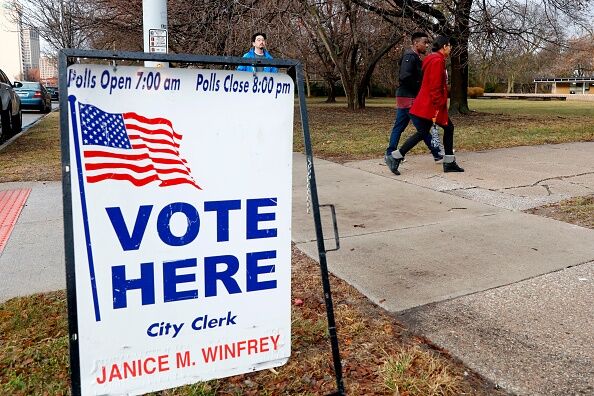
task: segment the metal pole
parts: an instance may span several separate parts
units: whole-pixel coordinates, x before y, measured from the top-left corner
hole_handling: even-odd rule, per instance
[[[67,295],[69,338],[70,375],[72,396],[81,396],[79,347],[78,340],[78,323],[74,256],[73,241],[72,202],[69,198],[72,194],[70,171],[70,156],[69,147],[70,143],[69,126],[69,104],[67,96],[67,74],[68,58],[64,51],[60,51],[58,59],[59,67],[60,112],[61,146],[61,159],[63,175],[62,179],[63,201],[63,217]]]
[[[167,13],[167,0],[143,0],[143,26],[144,52],[153,53],[168,53],[168,36]],[[161,62],[145,61],[145,67],[168,67],[168,62]]]
[[[308,173],[310,178],[309,184],[311,195],[311,201],[312,209],[315,225],[320,264],[323,289],[328,321],[328,328],[332,352],[337,387],[337,391],[331,395],[343,396],[345,394],[337,332],[335,321],[326,257],[326,252],[323,235],[317,190],[313,161],[313,156],[309,129],[307,109],[305,101],[303,69],[300,63],[296,66],[302,127],[304,139],[304,143]]]

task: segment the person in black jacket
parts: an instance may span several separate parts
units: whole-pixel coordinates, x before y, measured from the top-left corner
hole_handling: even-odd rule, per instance
[[[396,162],[391,153],[396,150],[402,133],[406,128],[410,121],[409,111],[419,91],[422,80],[422,62],[420,56],[425,54],[430,43],[427,34],[422,32],[414,32],[411,37],[411,48],[406,49],[400,61],[399,82],[399,86],[396,95],[396,102],[397,106],[396,115],[396,119],[390,135],[389,146],[387,147],[384,159],[386,164],[392,172],[397,171]],[[433,146],[431,142],[431,135],[429,134],[423,139],[431,152],[435,161],[439,161],[443,159],[439,146]]]

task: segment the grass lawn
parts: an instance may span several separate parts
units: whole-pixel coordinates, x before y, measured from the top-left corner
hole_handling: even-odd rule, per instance
[[[479,395],[504,394],[447,354],[432,346],[430,342],[411,333],[391,316],[370,302],[355,289],[339,279],[331,277],[345,382],[348,394],[390,395],[395,394],[422,395],[451,395],[466,394]],[[274,370],[269,370],[196,384],[158,393],[163,395],[315,395],[331,393],[336,389],[327,332],[325,310],[318,265],[298,250],[292,249],[292,298],[302,300],[303,304],[294,304],[292,310],[292,355],[287,364]],[[64,395],[69,393],[67,312],[65,291],[58,291],[8,300],[0,305],[0,395]],[[0,182],[15,181],[60,180],[59,114],[54,111],[0,152]]]
[[[556,204],[552,204],[537,208],[531,209],[526,212],[550,218],[588,228],[594,229],[594,195],[589,196],[578,197],[562,201]]]
[[[438,350],[426,340],[411,333],[391,316],[370,302],[355,289],[338,278],[331,278],[346,388],[349,395],[505,395],[443,351]],[[292,254],[292,300],[299,299],[304,302],[292,306],[292,356],[284,367],[179,388],[157,393],[163,395],[322,395],[335,390],[318,264],[294,248]],[[59,291],[10,300],[0,305],[0,395],[62,395],[68,393],[68,341],[65,292]],[[590,140],[594,138],[594,106],[577,102],[537,102],[494,100],[471,100],[471,107],[479,111],[469,116],[456,118],[458,150],[476,150],[517,145]],[[309,106],[315,155],[341,160],[381,157],[394,116],[393,99],[369,100],[369,109],[357,112],[347,112],[343,103],[328,105],[312,99]],[[52,113],[0,153],[0,181],[60,180],[58,113]],[[531,212],[594,228],[592,197],[547,206]],[[295,144],[298,149],[302,141],[300,131],[296,129]]]
[[[349,285],[337,278],[331,278],[346,389],[349,395],[487,395],[505,395],[444,353],[434,348],[424,339],[411,334],[383,310],[373,304]],[[292,257],[292,299],[300,298],[304,303],[292,306],[292,355],[287,364],[274,370],[268,370],[206,382],[155,393],[161,395],[325,395],[336,390],[326,323],[325,308],[317,264],[294,247]],[[59,291],[10,300],[0,305],[0,395],[64,395],[68,393],[68,339],[65,291]]]
[[[594,140],[594,106],[591,102],[537,101],[494,99],[470,99],[468,103],[473,113],[463,116],[453,116],[452,120],[456,128],[454,138],[454,146],[457,151],[475,151],[508,147]],[[395,117],[394,98],[369,99],[365,110],[351,112],[346,109],[344,99],[335,104],[326,104],[319,98],[308,100],[308,106],[314,155],[323,158],[341,162],[349,160],[379,158],[383,156]],[[301,130],[296,127],[294,140],[295,150],[303,151]],[[401,138],[400,144],[415,131],[411,124]],[[416,153],[427,152],[427,148],[421,143],[411,152]],[[300,127],[297,112],[295,126]]]
[[[540,101],[493,99],[470,100],[470,107],[475,111],[469,115],[452,117],[455,126],[455,147],[457,151],[475,151],[514,146],[594,140],[594,104],[590,102]],[[353,112],[346,110],[344,99],[334,104],[325,104],[322,97],[307,100],[314,156],[341,162],[359,159],[382,158],[395,117],[394,98],[369,99],[365,110]],[[36,126],[35,133],[26,133],[13,143],[0,152],[0,182],[15,181],[61,180],[58,112],[53,112]],[[295,151],[303,151],[303,140],[300,125],[298,107],[296,107],[294,145]],[[413,132],[414,128],[410,125],[401,138],[401,143]],[[421,143],[411,152],[422,153],[428,150]]]
[[[29,130],[25,132],[15,141],[0,151],[0,182],[21,181],[42,181],[61,180],[59,112],[52,112]]]

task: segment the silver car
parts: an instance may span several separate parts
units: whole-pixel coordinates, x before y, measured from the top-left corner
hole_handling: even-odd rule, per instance
[[[22,117],[21,102],[19,96],[15,93],[14,88],[19,88],[23,85],[19,82],[11,83],[11,82],[3,71],[0,69],[0,143],[15,134],[20,132],[22,128]]]

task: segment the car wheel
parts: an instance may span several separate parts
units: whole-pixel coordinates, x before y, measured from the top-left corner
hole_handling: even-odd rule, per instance
[[[12,127],[13,129],[12,134],[14,135],[22,131],[22,112],[20,109],[19,111],[12,119]]]
[[[10,111],[11,105],[10,103],[6,111],[0,111],[0,118],[1,128],[0,141],[2,141],[8,138],[12,133],[12,119],[10,115]]]

